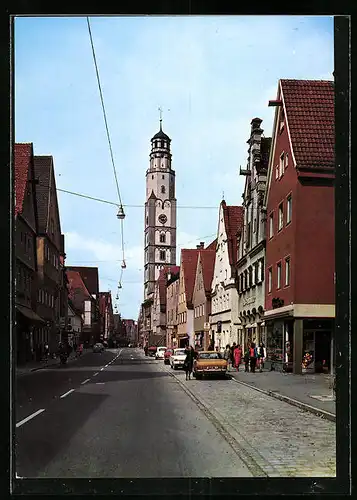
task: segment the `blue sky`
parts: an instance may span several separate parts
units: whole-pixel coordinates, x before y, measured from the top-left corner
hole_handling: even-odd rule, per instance
[[[214,209],[177,209],[178,242],[177,257],[179,265],[180,248],[194,248],[199,241],[212,242],[217,229],[218,207],[224,193],[227,204],[240,205],[244,182],[237,172],[246,162],[251,118],[259,116],[266,136],[271,136],[274,109],[267,106],[268,100],[276,97],[278,78],[317,79],[332,79],[333,63],[333,17],[271,16],[224,16],[146,17],[94,17],[90,19],[122,199],[124,204],[141,206],[126,209],[124,228],[126,264],[118,304],[122,317],[137,319],[143,295],[143,244],[145,188],[145,173],[149,163],[150,139],[159,129],[158,105],[164,108],[163,129],[172,139],[173,168],[176,172],[177,205],[210,207]],[[15,18],[15,141],[33,142],[35,154],[49,154],[54,156],[57,187],[116,202],[117,195],[104,124],[87,26],[86,17]],[[116,217],[116,207],[58,192],[62,231],[66,236],[67,265],[98,265],[101,291],[111,290],[115,300],[121,269],[120,223]]]

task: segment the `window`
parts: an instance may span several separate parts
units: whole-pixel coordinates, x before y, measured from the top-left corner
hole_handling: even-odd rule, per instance
[[[273,214],[272,212],[269,216],[269,238],[272,238],[274,233],[273,230]]]
[[[249,282],[249,287],[251,287],[253,283],[252,281],[253,277],[253,270],[251,266],[250,266],[248,270]]]
[[[152,175],[152,179],[154,179],[154,175]]]
[[[277,264],[277,289],[280,289],[281,287],[281,262]]]
[[[163,181],[165,177],[163,174],[162,177]]]
[[[165,260],[165,254],[166,256],[165,251],[160,251],[160,260],[163,260],[161,261]]]
[[[285,259],[285,286],[289,286],[290,284],[290,257],[289,257]]]
[[[161,233],[160,236],[160,241],[161,243],[165,243],[166,239],[166,237],[165,233]]]
[[[281,133],[284,127],[284,123],[285,119],[284,112],[283,108],[281,108],[280,115],[280,121],[279,130]]]
[[[251,224],[252,223],[248,222],[247,227],[247,233],[246,244],[248,248],[250,246],[250,242],[251,228]]]
[[[260,261],[261,269],[260,267],[261,273],[260,277],[261,281],[264,281],[264,259],[263,257]]]
[[[277,180],[279,177],[279,168],[278,164],[275,168],[275,179]]]
[[[290,194],[287,198],[287,207],[286,220],[286,224],[288,224],[291,222],[292,216],[292,197]]]
[[[259,271],[258,262],[254,264],[254,276],[253,283],[254,285],[258,283],[259,281]]]
[[[280,157],[279,166],[279,178],[281,178],[283,176],[284,172],[284,152],[283,152]]]
[[[279,206],[278,213],[278,231],[280,231],[283,227],[284,219],[283,208],[283,204],[282,202]]]
[[[161,187],[161,193],[164,194],[165,194],[165,187],[163,184]]]
[[[272,268],[269,268],[268,273],[268,293],[271,293],[272,289]]]
[[[256,218],[254,218],[253,231],[255,233],[257,229],[257,222]]]
[[[288,153],[285,153],[285,169],[288,168]]]

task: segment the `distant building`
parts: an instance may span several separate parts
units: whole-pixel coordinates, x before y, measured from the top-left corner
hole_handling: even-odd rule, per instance
[[[145,227],[144,232],[144,301],[142,305],[142,318],[140,335],[145,342],[149,342],[149,335],[153,333],[152,310],[156,282],[159,276],[160,270],[166,265],[176,266],[176,209],[175,186],[175,172],[171,165],[172,156],[170,148],[171,140],[162,130],[162,123],[160,119],[160,130],[151,139],[150,163],[146,175],[146,196],[144,220]]]
[[[335,308],[335,220],[334,215],[335,203],[334,182],[335,178],[334,85],[332,81],[290,80],[279,80],[277,98],[268,104],[276,107],[273,129],[272,148],[270,155],[265,202],[267,217],[265,300],[264,316],[267,333],[267,357],[280,370],[285,362],[296,374],[304,371],[319,372],[333,370],[333,349]]]
[[[210,327],[209,320],[211,312],[211,288],[213,276],[216,251],[216,239],[207,248],[200,250],[197,263],[196,270],[192,302],[193,302],[194,316],[194,330],[195,336],[194,345],[207,350],[210,343],[209,332]]]
[[[109,338],[111,338],[113,333],[114,327],[113,309],[112,302],[111,292],[99,292],[99,302],[100,324],[100,338],[108,343]]]
[[[152,332],[150,336],[150,345],[159,345],[163,346],[166,345],[167,324],[166,317],[166,284],[169,275],[179,272],[179,266],[166,266],[160,270],[159,276],[155,284],[154,295],[152,310]]]
[[[166,346],[171,348],[175,348],[178,344],[177,336],[178,316],[178,304],[179,290],[180,280],[179,282],[180,274],[180,269],[181,268],[177,267],[177,273],[168,273],[167,277],[166,288],[166,327],[167,325],[166,334]]]
[[[246,347],[249,341],[257,343],[266,341],[264,321],[265,295],[264,281],[265,269],[264,261],[265,255],[266,215],[263,203],[266,185],[271,139],[263,137],[262,120],[255,117],[251,122],[251,131],[250,131],[247,169],[241,169],[240,173],[246,177],[243,197],[244,217],[244,229],[238,234],[237,277],[238,299],[238,307],[240,323],[238,327],[238,343]]]
[[[203,248],[203,243],[195,249],[181,249],[180,275],[178,301],[178,322],[177,331],[178,347],[183,347],[187,344],[194,345],[194,315],[192,298],[195,279],[197,262],[200,249]]]
[[[77,344],[78,346],[82,339],[82,327],[84,322],[81,311],[76,309],[76,308],[71,300],[68,300],[68,325],[67,329],[68,333],[68,342],[72,345]]]
[[[238,295],[236,284],[237,240],[237,235],[241,233],[243,229],[244,210],[242,206],[227,206],[224,200],[220,203],[215,262],[211,292],[211,314],[210,318],[211,330],[211,341],[220,348],[224,348],[226,344],[231,344],[238,341],[238,327],[240,323],[238,312]]]

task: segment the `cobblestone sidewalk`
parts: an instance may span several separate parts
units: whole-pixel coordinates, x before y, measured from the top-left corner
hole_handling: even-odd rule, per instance
[[[265,474],[271,477],[335,477],[336,471],[336,463],[335,424],[332,422],[264,394],[242,384],[238,384],[232,380],[195,380],[185,381],[185,375],[180,372],[175,372],[174,376],[205,406],[235,440],[238,446],[243,449]],[[163,368],[169,372],[170,368]]]
[[[22,376],[38,370],[47,368],[55,365],[59,365],[60,361],[59,357],[54,358],[49,358],[47,362],[43,361],[39,362],[30,362],[25,365],[21,366],[16,366],[15,371],[17,376]],[[73,361],[77,359],[76,354],[72,352],[69,356],[67,362]],[[88,350],[84,350],[82,356],[89,352]]]
[[[270,393],[271,396],[280,395],[335,415],[335,403],[333,391],[331,385],[332,381],[330,375],[320,374],[314,374],[296,375],[288,373],[262,371],[262,373],[246,373],[242,371],[237,372],[232,370],[228,373],[236,380]]]

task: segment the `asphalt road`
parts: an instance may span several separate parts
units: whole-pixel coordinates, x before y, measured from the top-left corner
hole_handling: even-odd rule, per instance
[[[114,477],[248,477],[256,475],[244,456],[237,452],[236,446],[220,426],[183,388],[176,378],[159,362],[145,356],[140,349],[108,350],[100,354],[90,353],[70,365],[62,367],[50,367],[17,379],[16,396],[16,470],[19,477],[72,477],[77,478]],[[220,381],[225,385],[230,381]]]

